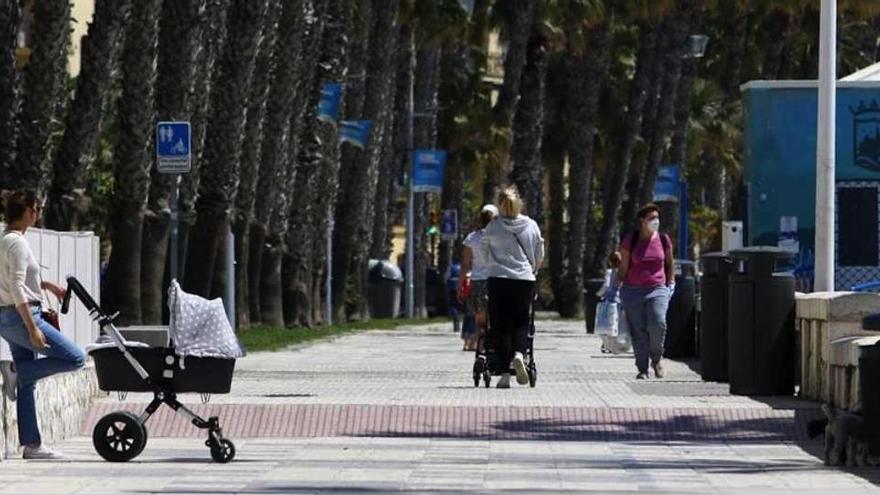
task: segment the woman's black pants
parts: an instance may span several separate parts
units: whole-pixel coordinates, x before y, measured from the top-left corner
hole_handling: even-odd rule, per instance
[[[528,336],[530,320],[530,312],[535,283],[534,281],[506,279],[502,278],[488,278],[488,303],[490,334],[491,338],[489,343],[495,350],[495,358],[490,365],[493,372],[507,372],[516,351],[525,355],[528,347]]]

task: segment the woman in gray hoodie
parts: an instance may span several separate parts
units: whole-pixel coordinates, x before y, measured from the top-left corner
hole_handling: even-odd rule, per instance
[[[488,271],[489,319],[500,369],[494,371],[503,373],[497,388],[510,388],[509,363],[516,372],[517,382],[522,385],[528,384],[528,374],[524,358],[528,345],[529,313],[535,289],[536,274],[544,255],[543,239],[535,221],[522,214],[522,202],[515,187],[508,187],[500,193],[497,203],[500,213],[485,229],[480,245],[483,257],[490,265]]]

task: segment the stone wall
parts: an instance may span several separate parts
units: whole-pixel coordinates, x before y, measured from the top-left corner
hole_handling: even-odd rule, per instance
[[[858,358],[860,345],[871,344],[880,338],[880,332],[865,331],[861,326],[862,318],[870,314],[880,312],[880,295],[869,293],[835,292],[797,294],[797,317],[796,326],[800,341],[800,395],[805,398],[828,403],[836,407],[851,410],[860,410],[858,387]]]
[[[37,386],[37,416],[43,442],[49,445],[69,437],[78,435],[81,429],[82,422],[95,398],[106,394],[99,390],[93,362],[89,360],[85,367],[75,372],[56,375],[40,381]],[[19,455],[19,448],[17,426],[16,403],[8,400],[0,393],[0,412],[2,412],[2,449],[0,457],[14,457]]]

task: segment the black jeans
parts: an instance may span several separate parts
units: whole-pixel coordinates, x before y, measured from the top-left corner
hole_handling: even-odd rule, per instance
[[[492,367],[494,372],[507,372],[515,352],[526,353],[528,346],[528,337],[531,305],[534,292],[535,282],[531,281],[500,278],[488,278],[488,292],[489,300],[488,305],[491,340],[490,344],[494,349],[496,358]]]

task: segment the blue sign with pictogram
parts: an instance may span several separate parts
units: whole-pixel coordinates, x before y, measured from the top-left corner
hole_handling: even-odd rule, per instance
[[[179,121],[177,122],[158,122],[156,129],[156,139],[157,169],[159,173],[168,174],[180,174],[190,172],[192,152],[191,145],[191,128],[189,122]]]
[[[443,210],[440,225],[440,231],[441,239],[449,241],[455,240],[458,235],[458,219],[457,210],[453,209]]]

